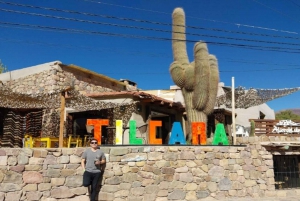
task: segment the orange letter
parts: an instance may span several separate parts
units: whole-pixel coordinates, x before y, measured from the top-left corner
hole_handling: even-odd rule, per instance
[[[160,127],[162,126],[162,122],[160,121],[154,121],[150,120],[149,125],[149,144],[162,144],[162,139],[157,139],[156,136],[156,127]]]
[[[195,145],[199,145],[199,140],[201,145],[206,145],[206,124],[203,122],[192,122],[192,144]],[[200,141],[199,139],[200,137]]]
[[[102,128],[103,125],[109,125],[109,120],[107,119],[87,119],[87,125],[94,125],[94,138],[97,139],[99,145],[101,145]]]

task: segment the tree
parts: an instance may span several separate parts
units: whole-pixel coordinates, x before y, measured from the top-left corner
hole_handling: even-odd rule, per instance
[[[1,59],[0,62],[0,74],[6,72],[7,70],[6,66],[1,62]]]
[[[276,120],[289,120],[298,121],[300,120],[300,116],[296,114],[295,114],[290,110],[284,110],[286,111],[281,111],[281,112],[276,114]]]

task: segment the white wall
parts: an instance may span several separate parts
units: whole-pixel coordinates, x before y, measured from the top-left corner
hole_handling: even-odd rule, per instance
[[[17,70],[11,71],[4,73],[0,74],[0,79],[3,83],[4,82],[17,79],[28,76],[34,74],[38,73],[55,68],[60,68],[59,64],[63,64],[59,61],[53,61],[55,62],[51,62],[38,65],[24,68]]]
[[[237,109],[235,110],[237,115],[236,118],[236,123],[245,127],[250,127],[250,124],[249,119],[259,119],[260,115],[260,112],[262,112],[265,116],[264,120],[265,119],[275,119],[275,114],[274,110],[270,108],[267,104],[264,103],[264,104],[257,106],[251,107],[247,109]]]

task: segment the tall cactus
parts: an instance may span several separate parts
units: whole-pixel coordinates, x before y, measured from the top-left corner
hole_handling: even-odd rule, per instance
[[[172,38],[172,45],[174,61],[170,67],[170,72],[174,83],[182,89],[183,97],[184,97],[188,123],[188,128],[191,129],[191,122],[203,122],[207,123],[207,115],[213,112],[216,99],[219,79],[219,73],[217,60],[215,56],[209,55],[206,43],[200,41],[195,44],[194,49],[194,62],[189,63],[186,47],[185,24],[185,15],[182,8],[176,8],[173,12],[172,16],[173,20],[172,29],[173,29]],[[191,142],[191,135],[190,130],[188,130],[187,137],[187,141]]]

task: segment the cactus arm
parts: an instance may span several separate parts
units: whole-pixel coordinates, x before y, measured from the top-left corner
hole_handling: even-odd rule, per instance
[[[210,67],[208,57],[208,51],[207,46],[205,43],[201,42],[197,42],[194,47],[195,68],[195,75],[196,79],[194,91],[193,102],[193,107],[198,110],[203,110],[206,104],[208,99],[209,89],[210,69]]]
[[[219,77],[219,73],[218,64],[216,57],[213,55],[209,55],[210,69],[210,81],[209,90],[210,92],[208,97],[208,101],[205,107],[203,112],[208,115],[212,113],[214,109],[215,104],[218,90]]]
[[[172,45],[174,61],[178,61],[182,63],[189,63],[189,62],[186,49],[186,44],[185,25],[185,16],[184,12],[182,8],[176,8],[173,12],[172,17],[173,21],[172,30],[173,30],[172,35]]]
[[[194,89],[195,77],[195,71],[194,73],[195,66],[194,68],[195,64],[194,62],[190,63],[185,69],[185,89],[188,91],[192,91]]]
[[[172,63],[169,69],[170,73],[175,84],[181,88],[185,87],[184,86],[185,80],[185,70],[180,63],[176,61]]]

